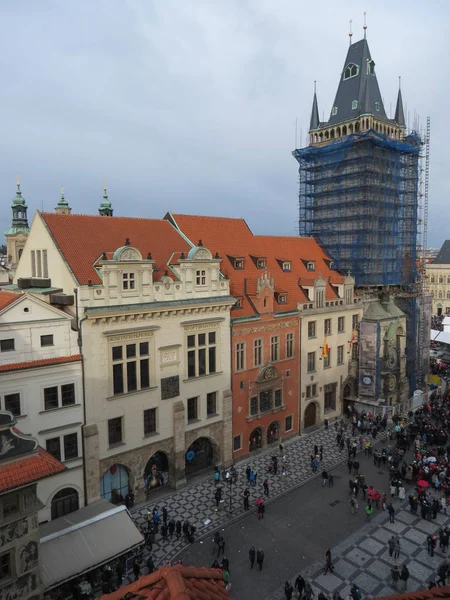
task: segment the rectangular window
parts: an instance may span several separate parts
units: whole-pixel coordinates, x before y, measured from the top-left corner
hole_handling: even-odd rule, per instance
[[[20,393],[15,393],[11,394],[4,395],[4,410],[11,412],[15,416],[20,416],[21,414],[20,397]]]
[[[156,408],[153,408],[144,410],[144,435],[149,435],[157,432],[156,417]]]
[[[336,406],[336,384],[328,384],[324,386],[324,407],[325,411],[330,411],[335,410]]]
[[[323,364],[324,368],[329,368],[331,365],[331,350],[332,349],[328,348],[328,352],[326,356],[323,357]]]
[[[122,425],[122,416],[117,418],[109,419],[108,422],[108,441],[110,447],[116,444],[121,443],[123,438]]]
[[[64,435],[63,442],[64,440],[64,460],[66,461],[72,459],[78,458],[79,454],[78,453],[78,437],[77,433],[70,434]]]
[[[3,516],[5,517],[9,516],[18,512],[20,508],[20,503],[19,494],[13,493],[4,497],[2,502],[3,510]]]
[[[307,372],[314,372],[315,370],[315,352],[309,352],[307,355]]]
[[[359,350],[359,344],[357,343],[353,343],[352,348],[352,360],[358,360],[359,356],[358,352]]]
[[[199,286],[205,286],[206,284],[206,271],[204,270],[197,270],[196,273],[196,285]]]
[[[253,416],[258,414],[258,398],[257,396],[253,396],[250,400],[250,415]]]
[[[48,276],[48,265],[47,250],[43,250],[42,252],[43,264],[43,275],[46,279]]]
[[[342,317],[338,317],[338,332],[340,333],[344,332],[345,328],[345,317],[341,316]]]
[[[263,359],[263,343],[262,339],[256,339],[258,340],[254,340],[254,365],[255,367],[260,366],[262,365]]]
[[[354,330],[358,328],[359,320],[359,316],[360,315],[356,314],[352,316],[352,330]]]
[[[317,395],[317,384],[311,384],[313,385],[308,385],[306,388],[306,397],[307,399],[318,396]]]
[[[324,335],[330,335],[331,333],[331,319],[325,319],[324,322]]]
[[[75,397],[75,386],[74,382],[69,384],[65,384],[61,386],[61,400],[62,406],[74,405],[76,400]]]
[[[112,372],[113,394],[115,395],[132,392],[142,389],[146,389],[150,387],[150,369],[149,346],[149,342],[142,342],[138,344],[126,344],[112,347]]]
[[[198,397],[194,397],[192,398],[188,398],[187,403],[187,415],[188,423],[194,421],[198,419]]]
[[[245,342],[238,342],[236,345],[236,371],[240,371],[245,369]]]
[[[242,443],[241,441],[242,437],[239,433],[239,435],[235,435],[233,438],[233,451],[237,451],[241,449],[242,447]]]
[[[44,335],[40,336],[40,339],[41,347],[53,346],[54,344],[53,339],[53,335],[51,334],[49,335]]]
[[[291,431],[293,428],[293,417],[294,416],[290,415],[285,418],[285,432]]]
[[[271,339],[271,362],[275,362],[279,360],[279,336],[272,336]]]
[[[188,378],[192,378],[215,373],[217,368],[216,361],[216,332],[212,331],[207,334],[203,333],[188,335],[187,340],[188,351],[187,356]]]
[[[61,438],[57,437],[55,438],[47,439],[46,442],[46,450],[55,458],[60,461],[61,461],[61,448],[60,439]]]
[[[44,389],[44,404],[45,410],[49,410],[53,409],[58,408],[58,389],[57,385],[52,387]]]
[[[345,346],[341,345],[337,347],[337,364],[340,365],[344,363],[344,347]]]
[[[133,273],[123,273],[123,281],[122,279],[123,286],[123,290],[134,290],[135,288],[135,274]]]
[[[207,394],[207,416],[212,416],[217,414],[217,392],[212,392]]]
[[[293,358],[294,354],[294,334],[289,332],[286,336],[286,358]]]
[[[14,351],[15,349],[15,340],[13,339],[6,339],[4,340],[0,340],[0,352]]]
[[[12,556],[10,552],[0,555],[0,582],[5,581],[12,578]]]
[[[40,278],[42,277],[42,271],[41,254],[41,250],[37,250],[37,277]]]
[[[272,409],[273,399],[273,394],[272,390],[265,390],[260,392],[260,403],[259,401],[260,407],[260,412],[265,412]]]
[[[311,321],[309,322],[308,323],[308,338],[315,338],[316,336],[316,323],[315,321]]]
[[[36,277],[36,261],[35,250],[31,251],[31,273],[32,277]]]
[[[281,407],[282,405],[282,391],[281,389],[277,389],[274,393],[274,401],[275,407]]]

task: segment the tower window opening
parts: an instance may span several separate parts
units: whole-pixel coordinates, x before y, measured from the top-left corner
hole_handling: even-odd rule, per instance
[[[349,64],[346,68],[344,72],[344,80],[357,76],[359,72],[359,68],[357,65],[353,64]]]
[[[379,102],[375,102],[375,109],[376,111],[380,111],[380,104]]]
[[[357,100],[353,100],[352,103],[352,110],[354,110],[358,108],[358,102]]]
[[[371,75],[375,75],[375,65],[374,61],[370,60],[372,61],[368,61],[367,66],[367,73]]]

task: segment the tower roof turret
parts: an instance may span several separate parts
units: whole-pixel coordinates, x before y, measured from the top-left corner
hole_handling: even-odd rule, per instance
[[[404,126],[406,125],[405,121],[403,105],[401,90],[401,88],[399,87],[396,107],[394,119],[399,126]]]
[[[310,123],[310,130],[318,129],[320,124],[319,119],[319,114],[317,97],[316,90],[316,82],[314,85],[314,92],[312,109]]]
[[[100,204],[99,210],[99,214],[102,216],[113,216],[113,213],[112,204],[108,197],[107,192],[106,182],[105,180],[104,187],[104,193],[103,198]]]
[[[59,214],[69,214],[71,213],[71,209],[68,202],[65,198],[64,191],[64,187],[62,187],[61,190],[61,196],[55,208],[55,212]]]
[[[16,194],[13,199],[11,207],[12,211],[12,220],[11,227],[4,231],[5,235],[14,235],[18,233],[23,233],[27,235],[29,232],[29,227],[27,217],[27,208],[26,202],[21,192],[19,175],[16,182],[17,187]]]

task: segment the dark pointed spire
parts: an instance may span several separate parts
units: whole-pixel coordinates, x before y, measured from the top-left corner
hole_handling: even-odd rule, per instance
[[[319,114],[317,97],[316,90],[316,82],[314,82],[314,93],[312,109],[310,123],[310,130],[314,130],[319,128]]]
[[[399,86],[395,115],[394,119],[399,126],[404,126],[406,125],[405,121],[403,105],[400,82],[401,84],[401,79],[399,76]]]

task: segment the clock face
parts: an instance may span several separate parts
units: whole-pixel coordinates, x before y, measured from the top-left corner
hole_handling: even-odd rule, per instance
[[[390,375],[388,379],[388,388],[390,392],[394,391],[396,387],[397,383],[397,379],[395,375]]]
[[[395,368],[397,365],[398,358],[397,354],[397,350],[394,348],[389,348],[387,358],[387,364],[390,369]]]

